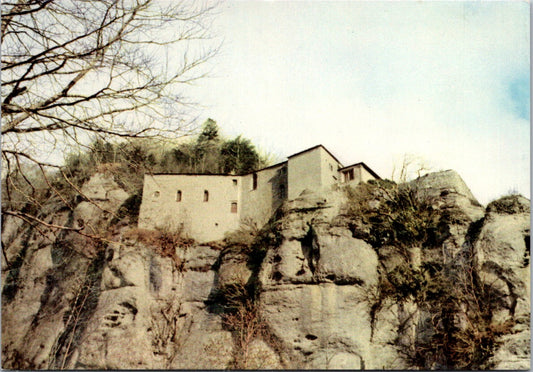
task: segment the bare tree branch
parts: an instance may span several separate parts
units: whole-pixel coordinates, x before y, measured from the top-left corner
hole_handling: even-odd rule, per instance
[[[190,130],[183,117],[183,111],[189,107],[181,93],[184,87],[207,75],[207,70],[203,65],[219,51],[209,33],[210,19],[217,4],[209,1],[119,0],[18,0],[2,3],[1,36],[2,58],[1,124],[3,173],[2,182],[8,200],[19,198],[17,203],[2,203],[2,213],[53,228],[37,215],[15,209],[25,202],[38,205],[43,194],[72,209],[72,203],[56,185],[49,172],[54,171],[75,192],[81,194],[80,185],[75,184],[60,167],[57,154],[67,148],[74,149],[86,146],[92,135],[108,139],[170,136],[179,137]]]

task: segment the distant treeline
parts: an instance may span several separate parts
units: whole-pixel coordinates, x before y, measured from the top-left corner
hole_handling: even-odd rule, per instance
[[[79,187],[95,173],[99,171],[113,174],[115,180],[131,194],[139,194],[142,190],[144,173],[244,174],[269,165],[271,156],[259,153],[249,139],[239,136],[228,139],[222,137],[217,123],[209,118],[203,125],[199,134],[189,140],[183,139],[180,143],[173,145],[161,140],[149,138],[133,138],[118,142],[112,142],[99,138],[93,141],[85,150],[67,155],[64,167],[60,171],[48,173],[37,169],[24,175],[16,167],[12,172],[9,185],[5,183],[6,178],[2,178],[2,208],[19,209],[30,204],[34,207],[47,199],[60,197],[71,200],[78,194],[73,185]],[[28,174],[34,175],[29,180]]]

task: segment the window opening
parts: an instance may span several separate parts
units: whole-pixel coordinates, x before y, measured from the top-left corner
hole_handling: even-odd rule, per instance
[[[255,173],[253,173],[253,183],[252,188],[253,190],[257,189],[257,174]]]
[[[348,170],[342,173],[344,173],[345,182],[346,182],[350,181],[354,179],[354,170],[353,168]]]
[[[237,202],[231,202],[231,213],[237,213]]]
[[[203,201],[206,202],[210,201],[209,200],[209,192],[206,190],[204,190],[204,197]]]
[[[160,191],[156,191],[153,193],[153,197],[155,198],[158,198],[160,195]]]
[[[180,190],[178,190],[176,194],[176,200],[177,202],[181,202],[182,200],[182,191]]]
[[[237,179],[233,179],[232,181],[234,186],[237,186],[238,184],[238,183]]]

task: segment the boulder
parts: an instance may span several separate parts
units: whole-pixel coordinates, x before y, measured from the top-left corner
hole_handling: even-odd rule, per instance
[[[178,248],[177,251],[178,256],[184,264],[184,270],[205,271],[209,271],[216,262],[220,255],[220,251],[216,250],[209,246],[201,245],[197,246],[188,247],[183,249]]]
[[[319,252],[320,256],[317,262],[317,267],[316,278],[320,281],[331,281],[340,285],[360,285],[368,287],[377,285],[378,281],[378,275],[377,270],[378,262],[378,258],[376,253],[369,244],[361,240],[353,238],[350,232],[344,229],[333,229],[327,230],[318,230],[316,236],[316,243],[319,248]]]
[[[220,289],[228,286],[245,286],[249,281],[252,275],[252,271],[249,269],[247,261],[248,257],[241,252],[228,252],[222,256],[220,265],[218,269],[218,285]]]
[[[471,192],[468,187],[457,172],[453,170],[447,170],[445,171],[430,173],[416,179],[407,184],[409,187],[413,187],[417,190],[419,198],[427,200],[431,200],[441,208],[453,206],[462,211],[470,220],[475,221],[483,217],[484,213],[484,209]]]

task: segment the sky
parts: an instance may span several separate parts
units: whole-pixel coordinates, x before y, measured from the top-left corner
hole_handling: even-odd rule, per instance
[[[423,167],[435,171],[453,169],[459,173],[479,201],[484,204],[510,192],[518,192],[530,198],[530,11],[528,2],[463,2],[397,1],[393,2],[331,1],[303,1],[291,2],[269,1],[229,1],[222,4],[214,21],[213,32],[223,40],[221,51],[210,63],[211,75],[191,88],[192,98],[201,104],[200,122],[210,118],[215,119],[226,136],[241,134],[252,140],[261,150],[275,155],[279,160],[314,145],[323,144],[345,165],[363,161],[383,178],[392,178],[405,156],[416,160],[412,169]]]

